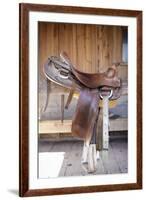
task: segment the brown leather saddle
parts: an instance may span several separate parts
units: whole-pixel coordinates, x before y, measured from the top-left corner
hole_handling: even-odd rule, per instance
[[[70,91],[67,102],[65,108],[68,108],[72,98],[75,91],[79,92],[79,98],[77,104],[76,111],[73,117],[72,122],[72,133],[73,135],[82,139],[86,142],[90,143],[98,117],[99,106],[100,94],[104,95],[108,95],[110,99],[115,99],[119,98],[120,94],[121,81],[117,74],[117,66],[115,63],[112,67],[108,68],[106,72],[93,74],[80,71],[72,64],[68,56],[65,52],[60,53],[60,58],[52,56],[46,62],[44,66],[44,73],[47,78],[48,79],[62,86],[70,89]]]

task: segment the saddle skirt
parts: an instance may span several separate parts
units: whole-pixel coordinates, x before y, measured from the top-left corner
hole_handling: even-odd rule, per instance
[[[94,92],[91,90],[87,88],[88,89],[83,89],[80,93],[79,98],[77,104],[76,111],[73,117],[72,122],[72,134],[77,137],[78,137],[87,141],[90,141],[91,139],[92,134],[96,117],[98,114],[98,106],[100,98],[99,97],[95,91]]]

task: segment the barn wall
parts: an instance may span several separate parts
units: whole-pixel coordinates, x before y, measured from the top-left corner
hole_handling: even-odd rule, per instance
[[[122,54],[122,28],[119,26],[102,26],[94,25],[72,24],[51,23],[39,22],[39,49],[38,53],[39,57],[39,66],[41,70],[44,63],[47,58],[52,55],[59,56],[60,51],[66,51],[70,57],[74,65],[79,69],[85,72],[92,72],[92,73],[106,70],[110,66],[111,66],[113,62],[121,62]]]

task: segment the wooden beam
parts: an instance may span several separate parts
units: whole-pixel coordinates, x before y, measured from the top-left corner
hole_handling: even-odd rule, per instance
[[[39,124],[39,134],[47,134],[51,133],[49,134],[56,133],[71,133],[71,128],[72,120],[64,120],[63,123],[59,120],[48,120],[44,121],[40,121]],[[127,120],[126,118],[117,118],[119,119],[110,120],[110,129],[108,130],[113,131],[126,131],[128,129]]]
[[[63,124],[61,121],[62,120],[48,120],[44,121],[40,121],[39,124],[39,132],[40,134],[47,133],[47,134],[49,133],[53,134],[51,133],[66,133],[71,132],[71,128],[72,120],[63,120]]]
[[[128,119],[126,118],[119,118],[117,119],[111,120],[109,121],[110,125],[109,131],[127,131],[128,129]]]

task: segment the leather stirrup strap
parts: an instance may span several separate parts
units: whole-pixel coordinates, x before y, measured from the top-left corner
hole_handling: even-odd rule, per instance
[[[46,89],[46,99],[45,104],[43,108],[43,112],[45,112],[47,108],[49,101],[50,94],[51,86],[51,81],[47,78],[45,78],[45,82],[46,86],[45,85]]]
[[[74,87],[73,89],[72,87],[69,93],[65,107],[65,109],[68,109],[69,106],[73,97],[73,95],[75,91]]]

